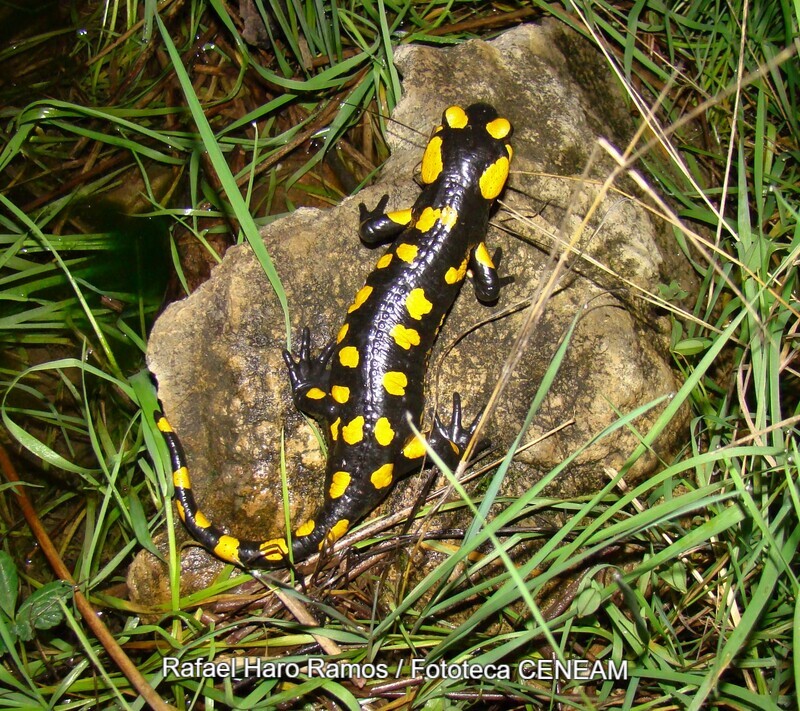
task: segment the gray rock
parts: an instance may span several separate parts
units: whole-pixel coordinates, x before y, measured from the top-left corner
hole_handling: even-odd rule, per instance
[[[514,124],[512,176],[503,202],[523,218],[499,210],[487,239],[490,248],[503,247],[501,273],[514,275],[494,309],[479,305],[468,283],[445,323],[432,359],[428,382],[428,423],[433,402],[448,417],[452,392],[459,390],[469,419],[487,402],[525,314],[520,312],[475,326],[530,296],[548,273],[548,254],[561,227],[567,235],[578,225],[612,165],[607,159],[596,160],[581,181],[598,135],[622,146],[631,132],[629,116],[603,61],[583,40],[556,24],[520,26],[491,42],[473,41],[445,49],[408,45],[396,50],[396,64],[403,75],[405,94],[389,125],[393,153],[376,184],[331,210],[300,209],[266,228],[262,234],[287,292],[295,343],[301,327],[309,324],[317,350],[335,334],[348,304],[383,250],[368,250],[357,239],[358,202],[372,206],[387,192],[393,209],[410,205],[418,192],[412,175],[430,131],[447,105],[492,102]],[[230,249],[207,283],[188,298],[169,307],[154,326],[147,360],[159,383],[160,398],[187,451],[195,491],[204,512],[242,538],[269,538],[284,531],[279,442],[284,430],[292,522],[305,520],[320,502],[324,460],[312,429],[293,408],[281,352],[285,345],[283,317],[274,293],[248,246]],[[577,256],[552,299],[489,424],[488,435],[501,454],[517,434],[539,382],[575,312],[583,312],[560,373],[524,442],[574,417],[574,424],[520,455],[506,481],[503,494],[518,495],[618,416],[678,388],[667,351],[668,323],[629,284],[651,292],[674,279],[692,289],[691,269],[674,257],[675,246],[647,212],[626,196],[611,192],[590,222],[579,248],[608,272]],[[585,451],[547,493],[568,497],[595,491],[607,482],[606,467],[619,468],[638,441],[625,429]],[[646,476],[674,450],[686,418],[677,418],[629,474],[629,481]],[[399,484],[382,510],[390,512],[415,499],[427,476],[417,476]],[[129,578],[134,598],[154,589],[147,562],[139,559]],[[635,423],[645,433],[660,410],[654,410]],[[433,525],[465,525],[455,519]]]

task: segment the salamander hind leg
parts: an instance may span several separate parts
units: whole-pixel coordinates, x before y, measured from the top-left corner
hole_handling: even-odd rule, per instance
[[[501,250],[496,251],[494,257],[490,256],[485,243],[481,241],[469,257],[469,268],[472,276],[477,299],[483,303],[490,304],[496,302],[499,296],[501,286],[506,282],[498,277],[495,259],[499,265],[498,257],[502,255]]]
[[[301,335],[299,354],[296,359],[289,351],[284,351],[283,357],[288,369],[295,405],[301,412],[316,418],[325,418],[330,414],[331,402],[329,391],[329,373],[327,366],[336,344],[332,340],[315,359],[310,356],[310,333],[308,328],[304,328]]]
[[[456,469],[477,426],[481,413],[466,427],[462,424],[461,411],[461,401],[458,393],[454,393],[452,414],[449,424],[445,425],[437,414],[429,439],[430,446],[450,469]],[[474,452],[482,450],[489,446],[489,441],[480,441]]]

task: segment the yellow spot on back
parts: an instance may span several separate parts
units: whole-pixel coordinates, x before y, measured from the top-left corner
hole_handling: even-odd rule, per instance
[[[338,471],[333,474],[332,481],[329,491],[329,495],[333,499],[339,498],[346,490],[351,480],[351,476],[349,473],[342,471]]]
[[[415,227],[421,232],[426,232],[432,228],[439,216],[440,212],[439,210],[435,210],[429,206],[422,211],[419,218],[415,224]]]
[[[479,185],[482,196],[488,200],[496,198],[502,190],[508,177],[509,169],[509,159],[506,157],[501,157],[484,171],[479,180]]]
[[[216,555],[226,561],[238,564],[242,564],[239,558],[239,540],[234,537],[227,535],[222,535],[213,550]]]
[[[392,483],[393,473],[393,463],[389,463],[382,466],[371,474],[370,481],[376,489],[381,489],[387,487]]]
[[[426,232],[432,228],[438,221],[446,230],[450,230],[455,224],[458,218],[458,213],[455,208],[446,205],[442,208],[433,208],[429,206],[424,209],[414,226],[421,232]]]
[[[172,433],[173,431],[169,423],[166,418],[162,416],[158,420],[156,424],[158,429],[163,433]]]
[[[406,299],[406,307],[411,317],[417,320],[421,320],[423,316],[427,314],[432,310],[433,305],[426,297],[423,288],[414,288],[408,295]]]
[[[390,252],[385,254],[377,261],[376,266],[377,269],[382,269],[388,266],[391,262],[393,258],[393,254]]]
[[[426,452],[423,440],[416,436],[414,436],[405,446],[402,453],[407,459],[417,459],[423,457]]]
[[[309,519],[303,524],[297,528],[295,532],[295,536],[304,537],[310,535],[314,530],[316,526],[314,519]]]
[[[477,262],[482,265],[490,268],[494,268],[493,262],[489,254],[486,246],[484,242],[480,242],[476,248],[474,254],[474,256]]]
[[[351,313],[359,308],[368,298],[374,289],[368,285],[364,285],[356,294],[354,300],[352,304],[348,309],[348,313]]]
[[[282,561],[288,554],[288,547],[285,538],[273,538],[265,541],[259,545],[259,550],[264,553],[264,558],[271,561]]]
[[[364,416],[357,416],[348,424],[342,427],[342,436],[346,443],[353,445],[359,442],[363,439]]]
[[[342,405],[348,401],[350,394],[350,389],[345,386],[335,385],[331,387],[331,395],[334,400]]]
[[[510,161],[513,156],[513,149],[511,145],[506,143],[505,147]]]
[[[386,213],[387,217],[392,221],[398,224],[404,225],[408,225],[411,220],[412,213],[411,209],[402,209],[404,210],[393,211]]]
[[[458,269],[451,267],[448,270],[445,275],[445,281],[449,284],[454,284],[463,280],[465,276],[467,268],[467,260],[464,259]]]
[[[320,545],[320,551],[325,543],[329,544],[333,543],[342,537],[347,531],[349,527],[349,520],[341,519],[333,526],[332,526],[325,539]]]
[[[383,375],[382,383],[387,393],[392,395],[401,396],[405,394],[405,389],[408,383],[407,377],[404,373],[397,371],[388,371]]]
[[[423,183],[429,184],[435,181],[443,170],[443,163],[441,150],[442,144],[442,140],[441,136],[435,135],[430,140],[426,148],[422,159],[421,176]]]
[[[467,125],[468,121],[467,115],[462,107],[455,105],[446,109],[444,113],[444,119],[449,127],[459,129],[463,128]]]
[[[346,367],[354,368],[358,366],[359,360],[359,354],[357,348],[353,346],[348,346],[343,348],[339,352],[339,359],[341,364]]]
[[[314,387],[307,391],[306,396],[307,398],[315,400],[324,399],[327,394],[319,388]]]
[[[407,328],[401,324],[397,324],[390,329],[390,334],[398,346],[408,351],[413,346],[419,345],[420,341],[420,333],[414,329]]]
[[[398,257],[405,262],[410,263],[415,259],[419,251],[417,246],[405,243],[399,245],[395,251]]]
[[[439,218],[444,227],[448,230],[454,226],[458,217],[458,213],[456,209],[451,206],[447,205],[441,209]]]
[[[191,489],[191,484],[187,468],[185,466],[178,469],[173,472],[173,484],[175,488]]]
[[[349,329],[349,324],[345,323],[340,329],[337,335],[337,343],[341,343],[344,339]]]
[[[337,416],[337,419],[331,424],[330,428],[332,440],[337,441],[339,434],[339,429],[341,422],[341,418]]]
[[[184,507],[180,501],[176,499],[175,504],[176,502],[176,506],[178,513],[179,517],[183,523],[186,520]]]
[[[502,118],[497,118],[486,124],[486,130],[492,137],[499,140],[508,136],[511,131],[511,124],[507,119],[500,117]]]
[[[197,526],[203,529],[207,529],[212,525],[210,521],[201,511],[197,511],[194,516],[195,522]]]
[[[389,445],[392,441],[395,434],[388,419],[385,417],[380,417],[375,425],[374,434],[376,439],[380,445],[385,446]]]

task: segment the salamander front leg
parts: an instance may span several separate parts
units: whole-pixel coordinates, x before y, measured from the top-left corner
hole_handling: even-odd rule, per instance
[[[329,391],[329,373],[327,366],[335,347],[335,342],[331,341],[315,359],[310,356],[310,332],[307,327],[302,330],[299,355],[296,360],[289,351],[284,351],[283,356],[288,369],[293,395],[294,403],[298,410],[312,417],[323,419],[329,415],[332,403]]]
[[[458,393],[453,393],[453,407],[452,416],[449,424],[445,425],[437,414],[435,418],[434,426],[429,438],[429,442],[431,447],[451,469],[455,469],[458,465],[479,421],[481,413],[465,428],[462,424],[461,400]],[[488,441],[481,441],[474,451],[479,451],[489,446]]]
[[[368,244],[374,244],[388,241],[402,232],[410,223],[412,216],[410,209],[384,212],[389,199],[389,195],[384,195],[373,210],[369,210],[363,202],[359,206],[360,215],[359,230],[361,239]]]

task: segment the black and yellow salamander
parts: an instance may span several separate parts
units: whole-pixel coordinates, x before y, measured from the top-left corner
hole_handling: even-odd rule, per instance
[[[423,382],[431,350],[441,325],[470,269],[478,300],[492,303],[498,296],[500,282],[484,241],[493,202],[503,189],[509,172],[511,124],[487,104],[477,103],[465,109],[455,105],[446,109],[424,152],[421,165],[422,192],[411,209],[385,213],[386,195],[371,212],[361,205],[360,236],[367,244],[396,238],[355,296],[335,340],[314,359],[310,354],[309,330],[303,329],[298,358],[284,352],[297,409],[323,422],[329,445],[323,504],[314,517],[297,527],[291,537],[291,559],[296,562],[334,542],[385,498],[393,483],[420,467],[426,452],[423,443],[412,434],[408,419],[419,429],[424,405]],[[165,418],[157,413],[156,419],[170,452],[177,510],[192,536],[223,560],[245,567],[265,568],[289,565],[290,549],[285,536],[262,541],[239,540],[210,522],[196,505],[181,444]],[[462,426],[459,396],[454,394],[452,419],[447,426],[437,416],[428,437],[429,446],[451,467],[456,467],[475,426]]]

